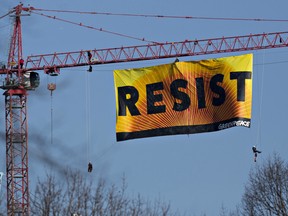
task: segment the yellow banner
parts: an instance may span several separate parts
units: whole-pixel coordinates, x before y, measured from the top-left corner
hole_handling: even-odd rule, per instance
[[[116,127],[117,141],[139,138],[156,136],[182,134],[187,134],[216,131],[236,126],[250,127],[252,98],[252,78],[253,54],[247,54],[245,55],[228,57],[197,61],[183,62],[178,62],[144,68],[117,70],[114,71],[114,76],[116,100]]]

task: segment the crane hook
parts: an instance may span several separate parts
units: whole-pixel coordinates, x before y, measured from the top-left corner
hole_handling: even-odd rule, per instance
[[[51,97],[53,92],[56,88],[56,84],[54,83],[48,83],[48,87],[47,85],[48,91],[49,89],[51,93]]]

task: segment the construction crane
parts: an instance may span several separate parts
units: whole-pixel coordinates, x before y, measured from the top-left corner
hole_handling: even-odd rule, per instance
[[[102,49],[86,50],[48,54],[32,55],[25,58],[22,55],[21,16],[27,15],[34,7],[24,7],[23,4],[19,4],[8,14],[12,14],[15,19],[7,64],[0,67],[0,74],[5,77],[1,87],[4,91],[5,101],[6,135],[6,166],[7,188],[7,215],[30,215],[29,195],[28,152],[27,91],[36,89],[39,84],[39,75],[36,71],[43,71],[46,75],[55,76],[59,74],[61,68],[86,66],[126,62],[139,61],[202,55],[247,51],[286,47],[288,46],[288,32],[281,32],[253,34],[242,36],[226,37],[198,40],[186,40],[181,42],[161,43],[153,43],[145,45]],[[87,55],[89,50],[91,55]]]

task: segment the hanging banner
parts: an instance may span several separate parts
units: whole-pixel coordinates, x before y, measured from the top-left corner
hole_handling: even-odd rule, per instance
[[[187,134],[216,131],[236,126],[250,127],[252,98],[252,78],[253,54],[246,54],[246,55],[187,62],[178,62],[144,68],[117,70],[114,71],[114,76],[116,100],[116,129],[117,141],[122,141],[131,139],[166,135]]]

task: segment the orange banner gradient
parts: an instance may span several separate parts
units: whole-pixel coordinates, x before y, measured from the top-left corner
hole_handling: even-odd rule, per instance
[[[143,68],[119,70],[114,70],[114,76],[116,100],[116,127],[117,141],[139,138],[156,136],[182,134],[187,134],[216,131],[236,126],[250,127],[252,96],[252,79],[253,57],[252,53],[244,55],[197,61],[179,62]]]

